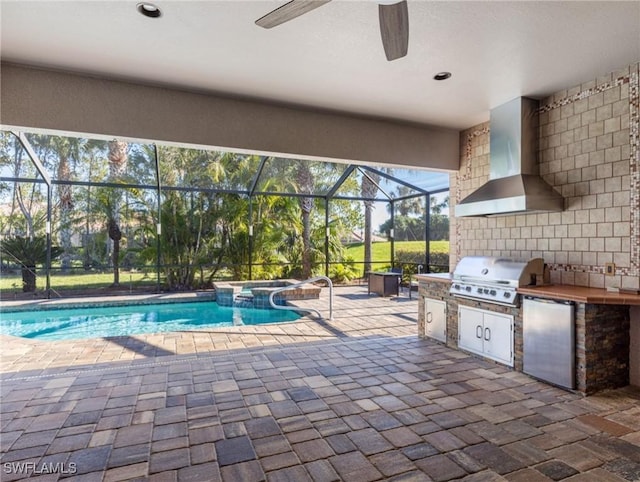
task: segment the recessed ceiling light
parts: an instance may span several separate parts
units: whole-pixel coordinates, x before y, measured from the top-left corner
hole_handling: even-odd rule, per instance
[[[143,15],[150,18],[157,18],[161,16],[161,10],[156,6],[150,3],[139,3],[137,6],[137,10]]]
[[[440,81],[448,79],[453,75],[449,72],[439,72],[432,78],[435,80]]]

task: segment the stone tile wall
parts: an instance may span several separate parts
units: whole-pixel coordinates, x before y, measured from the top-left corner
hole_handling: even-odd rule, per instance
[[[461,257],[469,255],[505,256],[520,259],[542,257],[550,268],[552,283],[597,287],[611,286],[640,289],[640,102],[639,63],[556,94],[540,102],[539,153],[540,175],[565,197],[565,210],[560,213],[527,214],[486,218],[451,218],[451,270]],[[462,131],[460,138],[461,167],[457,173],[451,175],[451,205],[455,211],[455,204],[487,181],[489,173],[489,122]],[[604,276],[605,263],[616,263],[614,276]]]

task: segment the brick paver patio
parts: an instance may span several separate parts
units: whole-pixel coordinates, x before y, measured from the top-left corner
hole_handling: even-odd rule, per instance
[[[316,321],[308,317],[293,323],[80,341],[38,342],[2,336],[0,480],[19,480],[32,476],[35,481],[109,481],[132,480],[169,481],[328,481],[421,480],[512,481],[607,481],[640,480],[640,390],[629,388],[586,397],[560,390],[498,365],[417,337],[417,301],[405,297],[386,299],[367,295],[365,287],[337,288],[334,321]],[[325,301],[309,303],[325,310]]]

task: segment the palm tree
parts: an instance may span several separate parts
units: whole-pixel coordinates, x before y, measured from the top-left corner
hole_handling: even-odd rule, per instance
[[[8,257],[11,260],[20,264],[23,284],[23,292],[36,292],[36,266],[47,262],[47,242],[46,237],[27,237],[15,236],[3,240],[0,244],[0,255]],[[59,256],[62,251],[60,248],[51,246],[51,259]]]
[[[364,273],[371,271],[372,253],[372,214],[375,196],[377,195],[378,187],[381,177],[377,172],[371,171],[363,171],[361,183],[361,195],[364,199],[365,216],[364,223]]]
[[[57,186],[60,212],[60,223],[59,232],[60,244],[63,251],[61,257],[61,268],[63,273],[67,273],[71,269],[72,249],[72,215],[74,205],[71,186],[62,184]],[[71,161],[78,159],[82,141],[84,140],[74,138],[57,136],[50,138],[53,151],[57,155],[58,159],[57,179],[61,181],[70,181],[72,173]]]
[[[448,194],[441,202],[436,196],[432,196],[430,208],[431,208],[430,227],[430,239],[435,240],[449,240],[449,216],[441,213],[444,209],[448,208],[450,199]]]
[[[425,196],[418,196],[395,202],[395,206],[398,212],[402,216],[407,216],[411,214],[418,215],[423,213],[424,207],[422,201]],[[404,185],[400,185],[396,187],[397,198],[408,196],[416,192]]]
[[[440,203],[437,198],[434,196],[431,197],[431,212],[434,214],[441,214],[443,209],[448,208],[450,199],[449,195],[447,195]]]
[[[97,251],[96,241],[91,233],[91,227],[96,223],[96,219],[99,219],[105,215],[106,211],[105,203],[96,202],[96,197],[100,202],[101,198],[101,194],[104,189],[96,188],[89,184],[85,190],[86,196],[80,197],[80,209],[84,211],[84,229],[82,245],[83,245],[83,264],[85,271],[90,270],[96,260],[103,257]],[[101,172],[105,167],[102,161],[106,152],[106,142],[88,139],[83,146],[83,151],[84,157],[81,166],[85,171],[86,178],[90,183],[95,182],[96,178],[100,178]]]
[[[312,271],[311,248],[311,215],[314,205],[314,199],[311,197],[300,197],[299,202],[302,214],[302,239],[303,243],[302,260],[302,275],[303,279],[308,279],[311,275]],[[314,180],[313,175],[307,162],[299,161],[296,171],[296,177],[298,188],[301,193],[308,194],[312,192]]]
[[[201,283],[208,283],[225,261],[229,263],[235,279],[242,279],[245,275],[244,271],[248,257],[248,201],[246,197],[231,193],[215,193],[207,190],[217,188],[233,190],[235,185],[248,176],[246,170],[254,171],[256,158],[220,152],[165,147],[160,150],[162,184],[168,187],[191,187],[195,190],[187,193],[168,189],[164,191],[161,212],[162,234],[160,239],[162,260],[168,288],[174,290],[194,288],[198,267],[209,264],[214,265],[207,281],[201,269]],[[156,248],[145,249],[146,256],[151,260],[151,255],[157,256]]]
[[[119,266],[120,244],[122,237],[122,232],[120,228],[120,214],[119,210],[120,198],[120,194],[115,188],[112,192],[112,197],[110,207],[107,211],[107,227],[108,235],[113,244],[113,255],[112,255],[114,275],[113,287],[119,287]],[[108,154],[109,176],[112,181],[120,180],[126,169],[128,157],[128,144],[123,141],[114,140],[108,142]]]

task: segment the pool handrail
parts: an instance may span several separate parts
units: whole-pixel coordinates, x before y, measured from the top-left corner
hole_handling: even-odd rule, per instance
[[[329,288],[329,320],[333,320],[333,284],[330,278],[323,276],[317,276],[300,282],[282,287],[277,288],[272,291],[269,296],[269,303],[273,309],[286,310],[294,310],[310,312],[315,312],[320,319],[324,319],[322,315],[318,310],[311,308],[301,308],[293,306],[286,306],[286,307],[275,304],[274,299],[275,294],[290,289],[296,288],[308,283],[319,281],[326,281]]]

